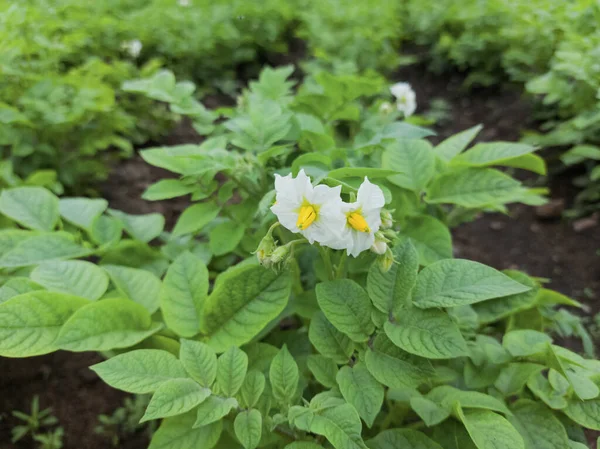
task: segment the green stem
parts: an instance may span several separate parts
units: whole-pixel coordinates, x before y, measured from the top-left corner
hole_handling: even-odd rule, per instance
[[[330,253],[329,249],[321,246],[319,246],[320,253],[325,266],[326,271],[328,275],[329,280],[333,280],[334,278],[334,273],[333,266],[331,260]]]
[[[345,277],[346,268],[347,252],[343,251],[341,255],[336,269],[335,278],[338,279]]]

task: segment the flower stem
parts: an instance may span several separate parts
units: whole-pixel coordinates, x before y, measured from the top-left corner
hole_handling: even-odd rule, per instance
[[[331,260],[330,253],[329,249],[322,246],[319,246],[319,248],[323,262],[324,262],[325,267],[329,280],[333,280],[335,277],[334,278],[334,273],[333,266]]]
[[[336,268],[335,278],[338,279],[345,277],[346,268],[347,252],[343,251],[340,257],[338,264]]]

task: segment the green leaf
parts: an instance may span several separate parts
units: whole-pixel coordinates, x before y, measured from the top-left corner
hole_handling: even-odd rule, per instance
[[[115,265],[103,265],[102,267],[106,270],[117,289],[123,296],[145,307],[150,313],[154,313],[158,309],[160,299],[159,295],[162,284],[160,280],[150,272],[146,270]]]
[[[477,125],[473,127],[449,137],[436,146],[434,149],[435,154],[447,163],[461,153],[471,142],[484,126],[480,125]]]
[[[152,438],[150,445],[148,449],[173,449],[194,448],[211,449],[215,447],[221,435],[222,429],[222,422],[218,421],[200,428],[192,428],[195,417],[194,412],[189,412],[184,415],[166,419],[162,423]]]
[[[89,262],[88,261],[58,261],[42,264],[35,268],[30,275],[33,280],[47,289],[47,290],[70,294],[92,300],[96,300],[102,297],[107,290],[109,281],[108,277],[104,271],[96,265]]]
[[[371,304],[367,293],[354,281],[347,279],[341,279],[333,281],[324,282],[317,285],[316,290],[317,298],[319,305],[327,318],[336,328],[347,335],[353,340],[359,342],[366,342],[374,330],[374,326],[371,320]]]
[[[75,243],[75,239],[71,234],[64,232],[54,232],[54,233],[35,236],[23,241],[12,249],[4,254],[0,258],[0,268],[14,268],[35,265],[45,262],[82,257],[90,255],[93,251],[87,248],[82,247]]]
[[[314,414],[310,422],[309,431],[316,434],[325,436],[335,449],[367,449],[361,438],[361,420],[353,406],[346,404],[328,408],[325,408],[321,414]]]
[[[497,141],[499,142],[479,143],[464,153],[456,157],[452,160],[452,164],[466,165],[480,167],[495,165],[503,165],[503,162],[529,154],[535,151],[536,147],[523,143],[507,142]]]
[[[35,291],[16,296],[0,305],[0,356],[7,357],[29,357],[48,353],[58,350],[56,342],[60,329],[77,310],[90,303],[86,299],[58,293],[43,291]]]
[[[367,446],[371,449],[442,449],[442,447],[422,433],[411,429],[388,429],[380,433],[374,438],[368,441],[367,442]]]
[[[425,140],[405,139],[400,139],[387,145],[382,157],[382,168],[393,170],[400,172],[399,174],[388,177],[389,181],[400,187],[415,191],[419,191],[423,190],[433,175],[435,168],[435,158],[431,144]]]
[[[164,382],[175,379],[179,379],[188,377],[182,365],[176,357],[167,351],[154,349],[140,349],[121,354],[90,367],[106,383],[114,388],[134,394],[143,394],[155,392]]]
[[[130,301],[119,298],[112,298],[91,303],[76,311],[62,327],[56,342],[57,346],[62,349],[76,352],[89,351],[102,351],[133,346],[161,329],[162,325],[158,323],[153,323],[150,314],[140,305]]]
[[[595,398],[595,399],[584,401],[580,401],[576,399],[570,400],[568,405],[564,412],[570,419],[586,428],[596,430],[600,430],[600,398]]]
[[[527,381],[527,386],[535,396],[541,400],[552,409],[560,410],[565,408],[569,405],[565,396],[566,391],[564,392],[556,391],[545,376],[541,373],[541,369],[537,374],[529,377]],[[562,378],[569,388],[571,388],[567,381]],[[555,372],[554,370],[550,370],[550,372]]]
[[[416,285],[413,291],[413,303],[419,308],[446,307],[452,307],[476,303],[490,299],[524,292],[531,289],[490,267],[476,262],[460,259],[447,259],[435,263],[423,269],[418,275]]]
[[[206,202],[204,203],[198,203],[191,206],[184,210],[180,216],[173,230],[173,235],[178,236],[186,234],[194,233],[201,230],[205,226],[217,217],[221,207],[211,202]]]
[[[306,441],[296,441],[286,445],[284,449],[321,449],[324,447],[318,444]]]
[[[72,198],[61,198],[59,201],[59,207],[60,215],[66,220],[76,226],[86,230],[91,230],[94,222],[98,220],[98,219],[108,207],[108,202],[104,199],[94,199],[79,197],[74,197]]]
[[[23,277],[13,277],[0,287],[0,304],[1,304],[16,296],[35,291],[43,290],[43,287],[34,282],[27,278]]]
[[[180,360],[190,377],[204,387],[210,387],[215,380],[217,372],[217,357],[214,351],[207,345],[201,342],[191,340],[181,339]]]
[[[385,331],[390,340],[397,346],[406,351],[419,356],[432,359],[446,359],[459,357],[467,355],[467,345],[457,326],[446,312],[434,309],[422,310],[412,307],[399,312],[395,322],[386,322],[384,326]]]
[[[44,231],[49,231],[53,230],[57,223],[59,218],[58,198],[45,188],[39,187],[17,187],[19,188],[5,189],[0,193],[0,212],[26,228]]]
[[[224,417],[234,408],[238,406],[238,402],[233,398],[225,398],[217,396],[211,396],[201,403],[197,409],[197,416],[193,428],[202,427],[221,420]]]
[[[216,256],[220,256],[234,251],[243,237],[246,230],[246,226],[232,221],[225,221],[218,224],[209,231],[209,246],[212,253]]]
[[[113,217],[101,215],[96,218],[92,223],[89,230],[91,239],[98,245],[108,245],[117,243],[121,238],[123,230],[123,225],[119,220]]]
[[[155,201],[169,199],[186,195],[194,191],[195,187],[184,184],[183,182],[177,179],[163,179],[149,186],[143,194],[142,199],[149,201]]]
[[[450,416],[450,412],[426,397],[416,396],[409,399],[411,407],[429,428],[442,422]]]
[[[375,339],[371,349],[366,352],[365,359],[366,365],[370,373],[381,383],[391,388],[416,388],[427,381],[434,373],[432,366],[427,360],[410,354],[397,347],[383,334],[379,334]]]
[[[547,344],[547,365],[555,370],[567,379],[571,385],[576,396],[582,400],[586,400],[596,398],[600,393],[600,389],[592,380],[588,378],[588,372],[584,371],[580,374],[579,363],[584,360],[577,355],[563,348]],[[569,361],[569,358],[565,359],[565,356],[570,357],[571,355],[575,356],[575,362],[574,364]]]
[[[251,370],[246,375],[239,394],[241,398],[243,407],[248,408],[254,407],[258,402],[265,389],[266,381],[265,376],[261,371]]]
[[[395,315],[401,310],[403,306],[409,304],[411,292],[416,282],[419,265],[417,252],[409,240],[399,245],[397,245],[392,249],[395,262],[387,272],[383,271],[378,263],[373,263],[369,269],[367,280],[367,291],[375,307],[382,312],[389,314],[391,312]]]
[[[232,397],[238,392],[242,385],[247,372],[248,364],[248,357],[242,350],[236,347],[232,346],[218,358],[217,369],[217,382],[219,389],[225,396]]]
[[[245,449],[254,449],[258,447],[262,434],[262,416],[259,411],[255,409],[240,412],[236,417],[234,423],[234,428],[235,434],[239,441],[241,442]]]
[[[260,266],[254,265],[245,265],[220,275],[213,291],[206,301],[201,323],[201,330],[210,337],[208,343],[218,352],[226,349],[232,345],[241,345],[248,342],[260,332],[269,322],[277,317],[284,309],[287,304],[291,289],[291,277],[289,272],[275,273]]]
[[[310,354],[307,359],[307,366],[317,381],[322,385],[328,388],[333,388],[337,386],[336,376],[338,372],[338,368],[335,362],[330,358],[317,354]]]
[[[451,419],[443,422],[433,428],[432,438],[437,442],[445,449],[477,449],[468,433],[462,424],[455,420]]]
[[[494,169],[467,168],[465,169],[448,171],[433,179],[427,188],[426,201],[432,204],[447,203],[454,204],[468,208],[479,208],[488,206],[492,204],[502,204],[519,201],[523,195],[524,189],[518,181],[503,173]]]
[[[500,161],[497,165],[524,169],[541,175],[547,175],[547,169],[545,160],[541,157],[537,155],[533,154],[526,154],[512,159]]]
[[[342,367],[337,375],[337,383],[344,399],[356,409],[369,428],[372,426],[382,407],[384,396],[384,388],[369,372],[363,363],[358,363],[352,367],[346,366]]]
[[[435,388],[427,394],[427,398],[447,409],[450,413],[454,410],[457,403],[463,408],[470,408],[483,409],[495,411],[510,415],[510,412],[502,401],[492,396],[480,392],[460,390],[448,385],[443,385]]]
[[[463,412],[459,407],[458,414],[460,419],[463,423],[472,439],[478,449],[525,449],[524,441],[520,435],[512,425],[503,417],[491,411],[475,411]]]
[[[187,251],[180,254],[170,266],[163,281],[160,293],[160,306],[165,322],[169,328],[179,335],[185,337],[191,337],[199,333],[201,316],[208,293],[209,283],[209,276],[207,266],[198,258]]]
[[[386,178],[399,172],[395,170],[388,170],[379,168],[361,167],[342,167],[330,171],[327,175],[328,177],[337,179],[352,178],[359,178],[363,179],[366,175],[370,179]]]
[[[298,388],[299,374],[298,367],[293,357],[288,350],[285,344],[273,359],[270,366],[269,379],[271,384],[273,397],[279,403],[283,405],[289,405],[294,397]]]
[[[188,378],[179,378],[165,381],[157,388],[148,405],[145,413],[140,421],[143,422],[156,419],[180,415],[189,411],[204,401],[211,393],[210,389],[201,386],[193,380]]]
[[[502,343],[503,347],[514,357],[525,357],[544,352],[546,350],[548,343],[552,343],[552,338],[544,333],[532,330],[513,330],[504,335]]]
[[[542,365],[531,363],[511,363],[504,367],[503,367],[495,381],[494,386],[505,395],[507,396],[519,393],[523,388],[531,377],[543,370],[545,367]]]
[[[327,319],[323,313],[319,311],[312,318],[309,328],[309,339],[318,352],[324,356],[333,360],[339,364],[346,364],[354,351],[354,343],[347,336],[336,329]]]
[[[452,238],[449,229],[440,221],[433,217],[425,215],[414,217],[409,217],[402,229],[399,238],[410,238],[419,255],[419,262],[424,267],[440,260],[452,258],[453,254],[452,249]]]
[[[508,418],[511,424],[517,429],[524,440],[526,449],[562,449],[568,447],[569,439],[565,430],[560,421],[556,418],[552,412],[542,405],[528,400],[518,400],[511,408],[513,415]]]
[[[112,209],[108,209],[108,213],[121,221],[126,232],[130,234],[133,238],[142,242],[149,242],[160,235],[164,229],[165,221],[164,217],[161,214],[155,213],[140,215],[133,215]]]

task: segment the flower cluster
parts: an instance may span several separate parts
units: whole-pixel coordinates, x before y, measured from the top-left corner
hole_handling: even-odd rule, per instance
[[[409,83],[400,82],[395,84],[390,87],[390,91],[396,99],[396,103],[397,109],[403,113],[404,117],[408,117],[412,115],[415,111],[417,106],[416,99],[416,95]]]
[[[276,203],[270,208],[278,218],[281,225],[293,232],[302,234],[311,244],[317,242],[323,246],[339,250],[346,250],[349,255],[356,257],[363,251],[370,249],[379,254],[386,251],[385,241],[379,239],[376,243],[376,236],[382,224],[381,212],[385,202],[382,190],[365,178],[358,190],[356,202],[346,203],[341,200],[341,186],[331,187],[323,185],[313,186],[309,178],[302,169],[294,179],[291,174],[284,177],[275,174]]]

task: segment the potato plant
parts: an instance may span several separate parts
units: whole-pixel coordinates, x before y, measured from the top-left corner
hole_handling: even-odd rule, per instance
[[[217,122],[202,114],[202,124],[211,130],[203,144],[146,149],[144,160],[179,175],[151,185],[144,195],[149,201],[189,195],[192,202],[169,232],[161,214],[132,215],[109,208],[106,200],[57,196],[41,186],[18,186],[1,191],[0,210],[6,226],[0,231],[0,357],[30,357],[59,350],[101,352],[107,359],[91,367],[109,386],[131,393],[152,395],[141,421],[161,420],[149,448],[341,448],[513,449],[586,447],[584,429],[600,430],[600,363],[559,345],[548,332],[562,323],[557,306],[581,307],[576,301],[543,287],[542,281],[515,270],[500,271],[473,261],[453,258],[449,227],[486,210],[504,210],[510,202],[543,203],[541,194],[493,167],[506,166],[542,172],[545,168],[532,146],[501,142],[470,145],[479,128],[469,129],[434,146],[425,139],[432,132],[406,123],[381,78],[318,72],[293,91],[289,68],[268,69],[240,96],[237,107],[216,110]],[[135,83],[134,90],[177,106],[161,89],[178,90],[176,82]]]

